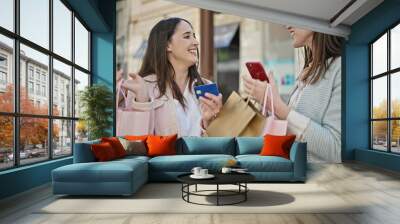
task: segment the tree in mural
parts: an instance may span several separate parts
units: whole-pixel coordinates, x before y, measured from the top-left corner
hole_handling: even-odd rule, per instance
[[[48,131],[48,119],[44,118],[21,117],[20,122],[20,148],[24,149],[26,145],[33,145],[42,144],[43,146],[47,143]],[[2,127],[0,130],[0,147],[5,148],[13,148],[13,121],[11,116],[0,116],[0,126]],[[20,90],[20,104],[21,112],[25,114],[47,114],[47,106],[40,105],[36,105],[30,100],[25,88],[21,87]],[[2,111],[7,112],[12,112],[14,104],[13,90],[13,86],[9,85],[4,93],[0,94],[0,107]],[[59,134],[59,129],[55,124],[53,127],[53,138],[57,138]],[[55,112],[57,115],[59,112],[57,109]]]

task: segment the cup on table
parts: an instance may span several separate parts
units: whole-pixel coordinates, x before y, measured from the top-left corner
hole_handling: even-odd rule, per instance
[[[227,167],[222,167],[222,168],[221,172],[224,173],[229,173],[233,170],[231,168]]]
[[[195,175],[198,176],[202,174],[200,173],[202,169],[202,167],[196,167],[192,168],[191,172]]]
[[[200,172],[200,176],[207,176],[208,174],[208,169],[201,169]]]

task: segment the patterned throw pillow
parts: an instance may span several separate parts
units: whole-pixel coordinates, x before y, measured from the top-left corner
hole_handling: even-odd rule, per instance
[[[120,141],[122,145],[126,152],[126,155],[131,155],[146,156],[147,154],[147,150],[144,142],[140,140],[127,140],[123,138],[119,138]]]

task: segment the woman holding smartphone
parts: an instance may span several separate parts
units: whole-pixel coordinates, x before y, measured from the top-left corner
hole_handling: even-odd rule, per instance
[[[342,38],[330,35],[292,27],[288,26],[287,28],[293,40],[293,45],[295,48],[304,47],[305,52],[304,57],[304,65],[303,69],[299,75],[294,89],[291,94],[287,103],[283,101],[274,82],[274,78],[272,73],[267,73],[274,103],[275,115],[280,119],[288,121],[288,132],[296,135],[296,140],[307,142],[307,148],[308,160],[312,162],[326,162],[341,163],[341,56]],[[245,91],[252,96],[259,102],[263,102],[265,91],[267,87],[267,81],[263,82],[247,77],[243,77],[244,83]],[[267,98],[268,102],[267,106],[271,105]]]
[[[151,30],[148,41],[148,46],[144,56],[141,68],[137,74],[129,74],[128,80],[121,80],[121,84],[122,88],[127,90],[127,99],[129,107],[141,113],[153,113],[154,122],[154,127],[148,134],[165,135],[178,134],[179,137],[184,136],[199,136],[204,135],[204,130],[221,109],[222,105],[222,95],[216,96],[212,94],[206,94],[205,97],[196,98],[194,91],[194,85],[201,85],[211,82],[201,78],[197,68],[198,58],[198,49],[199,43],[195,36],[192,25],[187,20],[179,18],[170,18],[159,21]],[[137,128],[140,129],[144,122],[153,122],[149,120],[131,124],[133,129]],[[118,104],[122,105],[123,101]]]

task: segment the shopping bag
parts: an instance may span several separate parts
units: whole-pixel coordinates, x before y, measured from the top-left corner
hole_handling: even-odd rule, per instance
[[[244,99],[237,93],[233,91],[223,106],[220,112],[216,118],[210,123],[206,130],[207,135],[212,137],[223,136],[229,137],[246,136],[259,136],[262,134],[263,128],[265,125],[265,118],[254,105],[248,100]]]
[[[273,99],[272,90],[270,86],[270,84],[268,84],[264,95],[264,101],[263,105],[262,114],[267,118],[263,130],[262,134],[263,136],[267,134],[278,136],[285,136],[287,133],[287,128],[288,122],[285,120],[279,120],[275,117]],[[267,105],[267,101],[268,97],[270,97],[271,107],[271,115],[267,117]]]
[[[117,113],[116,114],[116,136],[135,135],[144,135],[152,133],[153,121],[152,117],[153,109],[148,113],[141,111],[136,110],[128,107],[128,99],[127,94],[123,89],[122,85],[125,80],[121,80],[117,85],[116,108]],[[119,105],[120,96],[124,97],[122,105]]]

